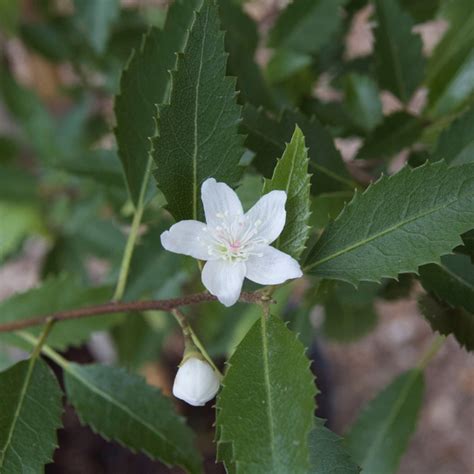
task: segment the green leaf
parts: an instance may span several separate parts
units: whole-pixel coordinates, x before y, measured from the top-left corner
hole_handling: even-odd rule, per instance
[[[373,159],[390,158],[399,152],[415,143],[421,135],[424,125],[423,121],[416,117],[405,112],[400,111],[387,116],[381,124],[373,131],[359,151],[356,158],[361,159]]]
[[[442,159],[449,163],[458,164],[470,162],[474,161],[474,107],[471,107],[469,110],[451,124],[449,128],[443,131],[439,138],[436,148],[431,157],[432,162]]]
[[[345,4],[348,0],[293,0],[290,4],[279,16],[276,23],[270,32],[269,39],[269,46],[276,48],[284,48],[306,53],[315,53],[330,40],[333,35],[337,32],[342,20],[342,15],[339,7]]]
[[[429,295],[424,295],[420,299],[418,304],[421,312],[428,321],[434,331],[447,336],[453,334],[461,346],[465,347],[469,351],[474,351],[474,314],[461,308],[453,308],[443,302],[438,300],[434,297]]]
[[[109,287],[85,288],[80,286],[74,278],[62,276],[57,278],[48,278],[41,286],[13,296],[0,303],[0,322],[4,323],[26,319],[38,316],[44,316],[61,311],[108,302],[112,292]],[[77,345],[83,342],[95,331],[103,330],[122,321],[123,316],[119,314],[113,314],[60,322],[53,327],[48,338],[48,344],[59,349],[64,349],[70,345]],[[7,338],[14,343],[19,344],[14,336],[4,334],[1,338]],[[28,329],[32,334],[37,335],[42,331],[40,327]]]
[[[0,25],[4,31],[12,35],[16,32],[20,15],[20,0],[0,0]]]
[[[426,82],[429,89],[427,110],[431,115],[437,116],[457,110],[474,92],[474,52],[472,46],[474,39],[474,11],[470,0],[460,0],[453,2],[447,2],[445,9],[450,26],[430,58],[428,65]]]
[[[370,77],[352,73],[347,76],[344,82],[345,98],[345,102],[348,112],[354,123],[358,125],[363,130],[367,132],[376,127],[383,119],[382,110],[382,106],[379,95],[379,91],[375,82]]]
[[[151,137],[155,135],[156,124],[154,120],[157,105],[168,101],[170,82],[170,71],[176,68],[176,53],[183,50],[187,34],[187,29],[192,21],[194,10],[201,0],[177,0],[170,5],[163,32],[153,27],[145,37],[139,50],[134,52],[120,80],[120,94],[116,97],[115,110],[117,125],[115,132],[119,148],[119,154],[124,170],[131,197],[134,203],[138,201],[151,149]]]
[[[310,176],[308,172],[308,158],[305,140],[300,128],[296,126],[292,139],[286,147],[282,157],[277,163],[271,180],[265,180],[262,194],[275,190],[283,190],[287,193],[286,212],[286,221],[284,229],[274,246],[297,259],[303,251],[309,234],[308,222],[310,214]]]
[[[227,468],[232,467],[234,473],[268,474],[307,473],[309,464],[308,436],[312,428],[316,389],[308,360],[304,355],[304,349],[302,345],[279,318],[272,316],[268,318],[261,317],[252,327],[238,347],[229,361],[229,366],[223,381],[223,387],[217,401],[217,414],[216,423],[217,429],[218,459],[225,462]]]
[[[469,256],[463,255],[455,254],[442,257],[440,264],[431,264],[420,267],[420,279],[423,286],[426,290],[433,293],[439,298],[453,307],[461,307],[474,314],[474,267]]]
[[[393,176],[383,177],[361,194],[357,194],[335,221],[328,226],[307,257],[306,270],[321,277],[346,281],[355,284],[362,280],[378,282],[383,278],[394,278],[399,273],[415,273],[420,265],[437,262],[440,256],[451,252],[453,248],[462,243],[460,235],[472,227],[474,219],[474,165],[468,164],[450,168],[442,161],[412,169],[406,167]]]
[[[46,230],[43,223],[44,219],[36,205],[30,205],[21,203],[5,202],[0,202],[0,222],[2,222],[0,230],[0,262],[2,262],[8,255],[17,250],[22,241],[27,237],[40,234],[45,234]]]
[[[82,422],[90,425],[93,430],[105,438],[114,440],[134,451],[143,452],[151,458],[160,460],[169,466],[176,465],[191,473],[202,473],[200,456],[194,445],[194,437],[192,432],[184,423],[183,419],[176,414],[171,401],[157,389],[147,385],[141,377],[128,373],[123,369],[98,365],[88,365],[84,366],[68,363],[65,372],[65,384],[68,398],[76,410]]]
[[[57,446],[56,430],[61,426],[62,400],[62,394],[58,383],[50,368],[42,360],[30,359],[16,364],[0,374],[0,452],[0,472],[5,474],[22,473],[42,473],[44,464],[51,462],[53,453]]]
[[[310,465],[309,474],[358,474],[360,469],[347,452],[343,445],[340,437],[324,426],[324,420],[316,418],[314,427],[309,436],[310,456]]]
[[[368,283],[362,283],[357,290],[353,286],[343,283],[339,283],[330,293],[325,299],[324,304],[325,318],[322,330],[327,338],[340,342],[348,342],[356,340],[364,336],[374,328],[377,322],[377,314],[374,306],[374,302],[379,286]]]
[[[243,12],[242,8],[232,0],[218,0],[220,17],[223,29],[226,31],[225,40],[225,48],[229,55],[227,69],[228,75],[237,77],[237,88],[240,92],[239,96],[243,102],[249,102],[256,106],[263,106],[271,110],[275,108],[275,104],[261,71],[254,58],[259,39],[256,23],[247,15]]]
[[[350,201],[354,193],[349,191],[343,191],[339,192],[322,194],[312,198],[311,214],[309,222],[310,226],[318,230],[324,229],[330,221],[335,219],[343,209],[346,203]]]
[[[119,13],[120,5],[118,0],[104,0],[100,1],[80,0],[74,0],[75,12],[75,21],[82,33],[84,37],[89,42],[96,52],[100,54],[104,52],[111,28],[118,17]]]
[[[323,127],[315,117],[309,119],[299,112],[285,110],[277,121],[265,113],[262,109],[258,110],[248,104],[243,111],[242,131],[247,134],[246,146],[256,153],[253,163],[258,170],[267,178],[271,177],[278,157],[283,155],[285,148],[285,143],[290,141],[296,125],[301,129],[306,139],[309,157],[309,169],[312,174],[312,194],[320,194],[326,192],[345,190],[353,190],[355,186],[346,168],[329,132]]]
[[[153,156],[157,166],[155,176],[158,186],[167,199],[169,210],[176,220],[202,218],[203,212],[200,197],[200,185],[209,177],[213,177],[218,181],[224,181],[231,185],[236,184],[241,174],[241,169],[238,165],[243,152],[242,139],[237,130],[240,114],[240,107],[236,104],[235,80],[225,76],[226,64],[226,55],[224,51],[224,34],[220,31],[217,7],[212,0],[206,0],[201,9],[196,15],[183,53],[178,56],[177,70],[172,73],[172,79],[170,104],[159,107],[158,128],[159,135],[153,142],[154,147]]]
[[[397,472],[400,459],[406,448],[410,438],[415,429],[424,391],[424,380],[422,371],[414,369],[406,372],[398,377],[372,400],[360,414],[346,437],[346,446],[353,458],[362,468],[363,474],[389,474]]]
[[[414,23],[411,17],[400,8],[397,0],[375,0],[377,27],[375,31],[375,52],[377,77],[381,88],[389,90],[403,102],[407,103],[423,79],[424,75],[424,58],[422,54],[422,42],[418,33],[411,33]]]
[[[407,11],[413,18],[417,23],[422,23],[432,19],[436,14],[439,8],[441,0],[401,0],[400,3],[403,9]]]
[[[471,230],[462,235],[465,253],[469,255],[474,265],[474,229]]]

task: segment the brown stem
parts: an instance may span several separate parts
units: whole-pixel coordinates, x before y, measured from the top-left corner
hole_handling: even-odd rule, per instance
[[[0,324],[0,333],[15,331],[46,323],[49,318],[53,319],[57,322],[106,314],[128,312],[138,312],[150,310],[157,310],[170,311],[175,308],[207,302],[216,301],[216,297],[206,292],[204,292],[173,299],[144,301],[122,302],[112,302],[83,308],[64,311],[46,315],[39,316],[23,320]],[[258,292],[254,293],[249,293],[243,292],[240,297],[240,302],[251,303],[256,303],[261,301],[262,297]]]

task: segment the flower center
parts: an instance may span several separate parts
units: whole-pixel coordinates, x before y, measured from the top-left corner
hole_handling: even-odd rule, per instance
[[[209,255],[217,256],[225,260],[234,262],[245,261],[251,256],[259,256],[263,255],[259,251],[262,245],[269,244],[266,240],[258,236],[261,220],[252,221],[245,216],[229,216],[227,212],[223,214],[219,212],[216,216],[218,223],[215,227],[207,227],[209,239],[206,243]]]

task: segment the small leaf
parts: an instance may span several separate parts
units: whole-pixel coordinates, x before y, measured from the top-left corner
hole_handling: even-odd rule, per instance
[[[417,419],[421,406],[424,389],[423,373],[417,368],[404,373],[398,377],[372,400],[360,414],[346,437],[346,445],[349,452],[361,467],[364,474],[389,474],[397,472],[400,459],[406,448],[410,438],[416,427]]]
[[[53,453],[57,446],[57,438],[56,431],[61,425],[62,401],[62,394],[58,383],[50,368],[41,360],[29,359],[16,364],[0,374],[0,472],[5,474],[43,472],[44,464],[51,462]]]
[[[424,124],[419,118],[404,112],[395,112],[394,114],[387,116],[381,124],[373,131],[357,154],[357,159],[371,159],[390,158],[400,151],[410,146],[418,140],[423,130]]]
[[[124,170],[131,197],[134,203],[138,202],[139,196],[148,162],[151,145],[150,137],[154,136],[156,127],[154,120],[156,113],[156,105],[166,102],[169,94],[170,80],[170,71],[176,67],[176,53],[183,50],[187,34],[187,30],[193,18],[194,11],[200,0],[177,0],[171,4],[163,31],[153,28],[144,38],[140,49],[134,52],[127,66],[122,75],[120,83],[120,92],[115,101],[115,110],[117,125],[115,132],[119,149],[119,154]]]
[[[448,129],[444,130],[439,139],[436,148],[431,157],[431,161],[437,161],[443,158],[447,163],[460,164],[474,161],[474,107],[471,107],[468,111],[452,123]]]
[[[325,317],[323,327],[323,331],[326,337],[341,342],[348,342],[356,340],[362,337],[372,330],[377,323],[377,315],[374,306],[374,302],[379,286],[368,283],[362,283],[357,290],[352,286],[344,283],[340,283],[332,289],[329,295],[325,298],[324,305]]]
[[[271,316],[267,319],[262,316],[252,327],[238,347],[229,362],[229,366],[223,381],[223,388],[217,400],[217,427],[218,459],[225,462],[227,468],[232,468],[234,473],[273,474],[307,474],[309,465],[308,437],[313,425],[316,390],[308,360],[304,355],[304,349],[302,345],[279,318]]]
[[[304,249],[309,232],[308,222],[310,214],[310,176],[308,172],[308,157],[305,145],[305,138],[297,125],[291,141],[286,147],[285,151],[276,166],[271,180],[264,180],[263,195],[273,190],[283,190],[287,193],[286,212],[286,221],[284,230],[273,246],[297,259]]]
[[[209,177],[213,177],[218,181],[224,181],[231,185],[235,184],[241,175],[241,169],[238,165],[243,153],[242,138],[237,131],[240,114],[240,107],[236,105],[235,80],[225,76],[226,66],[226,55],[224,51],[224,34],[220,31],[217,7],[213,0],[205,0],[201,10],[197,12],[183,53],[178,56],[177,71],[172,73],[172,79],[170,104],[159,107],[158,128],[159,135],[154,141],[153,156],[157,166],[155,176],[158,186],[167,199],[169,210],[176,220],[202,218],[203,212],[200,197],[200,185]]]
[[[474,265],[472,264],[469,256],[456,254],[443,256],[439,264],[431,264],[420,267],[420,279],[423,286],[426,290],[433,293],[440,299],[453,307],[461,307],[474,314]]]
[[[106,287],[86,288],[80,286],[74,278],[62,276],[57,278],[48,278],[41,286],[13,296],[0,303],[0,322],[4,323],[26,319],[37,316],[47,315],[61,311],[107,302],[112,294],[111,288]],[[123,315],[115,314],[60,322],[54,326],[48,338],[48,344],[59,349],[64,349],[70,345],[76,345],[83,342],[95,331],[103,330],[122,321]],[[2,334],[2,339],[7,339],[17,346],[18,340],[14,335]],[[27,330],[37,336],[41,331],[41,327],[35,327]]]
[[[437,300],[434,296],[429,295],[425,295],[419,299],[419,309],[428,321],[434,331],[447,336],[452,333],[462,347],[469,351],[474,351],[474,313],[465,310],[461,308],[453,308],[441,301]]]
[[[400,99],[404,103],[408,102],[412,95],[423,79],[424,65],[425,61],[422,52],[422,42],[419,34],[411,33],[414,23],[411,17],[400,8],[397,0],[375,0],[377,25],[375,32],[375,48],[376,68],[379,84],[382,89],[387,89]]]
[[[426,82],[429,89],[427,110],[431,115],[436,116],[455,111],[461,107],[474,91],[474,83],[472,79],[474,72],[474,52],[472,46],[474,39],[474,11],[470,0],[460,0],[453,2],[448,2],[443,9],[447,14],[447,19],[450,23],[450,27],[436,47],[430,58],[428,65]]]
[[[324,426],[324,420],[316,418],[314,427],[309,436],[310,456],[310,465],[309,474],[358,474],[361,470],[351,458],[342,443],[343,439]]]
[[[301,129],[306,139],[309,157],[309,169],[312,174],[312,184],[311,193],[316,194],[327,192],[345,190],[353,190],[355,186],[346,168],[339,152],[335,147],[333,140],[330,134],[319,122],[316,118],[309,119],[299,112],[284,110],[278,121],[266,114],[262,109],[258,110],[247,104],[243,112],[242,131],[247,134],[246,146],[256,153],[253,163],[258,170],[267,178],[271,177],[278,157],[283,155],[285,148],[285,143],[290,141],[296,125]]]
[[[306,270],[323,278],[338,279],[355,284],[361,280],[378,282],[383,278],[394,278],[399,273],[414,273],[420,265],[439,261],[439,257],[450,252],[453,248],[462,243],[460,235],[472,227],[474,220],[474,163],[450,168],[442,161],[412,169],[406,167],[393,176],[383,177],[361,194],[356,194],[337,219],[328,226],[318,241],[308,253]]]
[[[341,24],[342,18],[340,7],[345,4],[348,0],[293,0],[279,16],[275,25],[270,32],[269,41],[269,46],[276,48],[284,48],[306,53],[315,53],[328,42]]]
[[[146,384],[142,378],[129,373],[122,369],[98,365],[78,365],[70,362],[65,369],[65,384],[68,398],[76,410],[82,422],[90,425],[93,430],[104,437],[118,442],[134,451],[143,452],[153,459],[158,459],[170,466],[178,465],[190,473],[202,473],[200,456],[194,445],[194,437],[192,432],[176,414],[170,400],[162,395],[160,391]]]
[[[370,77],[352,73],[347,76],[344,83],[345,97],[345,102],[350,116],[355,124],[365,131],[369,131],[376,127],[383,119],[382,110],[382,106],[379,95],[379,91],[376,84]]]
[[[75,12],[75,20],[79,28],[82,32],[84,36],[90,43],[97,53],[103,53],[113,24],[118,17],[119,13],[120,5],[118,0],[104,0],[100,1],[80,0],[74,0]]]

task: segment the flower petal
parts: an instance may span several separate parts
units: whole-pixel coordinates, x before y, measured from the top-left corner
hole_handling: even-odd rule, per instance
[[[240,201],[237,195],[227,184],[218,182],[213,178],[209,178],[202,184],[201,191],[201,198],[203,203],[207,224],[212,227],[215,227],[222,224],[222,217],[234,217],[243,215],[243,209]]]
[[[192,220],[184,220],[175,224],[167,231],[161,233],[161,242],[163,247],[167,250],[176,253],[191,256],[200,260],[207,260],[211,258],[208,249],[208,242],[209,237],[206,231],[206,225],[200,222]]]
[[[231,262],[221,259],[209,261],[204,266],[201,277],[204,285],[210,293],[216,296],[221,303],[228,307],[233,305],[239,298],[246,270],[246,265],[242,262]]]
[[[261,256],[251,256],[246,262],[247,269],[246,276],[249,279],[259,284],[266,285],[271,285],[283,283],[287,280],[301,277],[303,274],[298,262],[290,256],[270,246],[262,247]]]
[[[266,243],[270,245],[280,235],[285,225],[286,217],[285,205],[287,197],[286,192],[274,190],[262,196],[256,204],[246,213],[246,217],[257,225],[258,237],[265,239]]]

